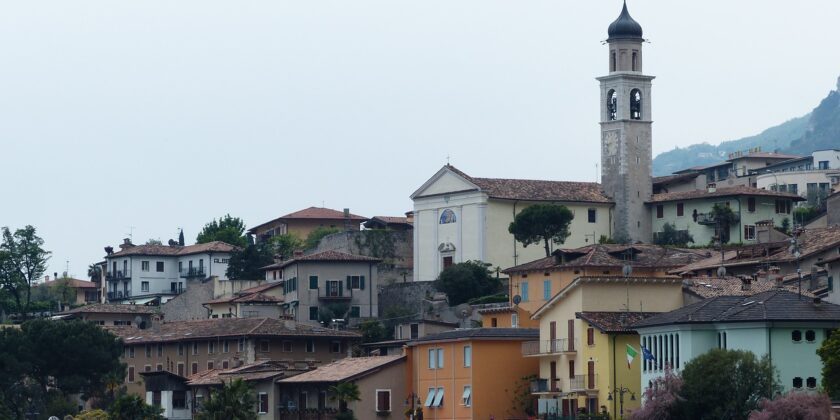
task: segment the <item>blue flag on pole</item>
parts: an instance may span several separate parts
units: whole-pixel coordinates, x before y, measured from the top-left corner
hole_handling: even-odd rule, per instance
[[[656,359],[649,349],[642,347],[643,356],[643,360],[656,360]]]

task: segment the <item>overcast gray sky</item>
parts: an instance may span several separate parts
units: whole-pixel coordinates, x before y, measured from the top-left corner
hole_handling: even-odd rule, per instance
[[[594,181],[599,156],[598,85],[594,79],[607,71],[606,28],[620,13],[621,1],[500,0],[170,1],[4,1],[0,13],[0,226],[35,225],[53,254],[49,272],[61,272],[69,259],[71,274],[84,278],[86,266],[102,258],[104,245],[117,245],[133,226],[134,242],[173,238],[182,226],[190,243],[204,223],[226,213],[244,218],[249,227],[310,205],[347,208],[360,215],[399,215],[412,208],[408,195],[447,161],[474,176]],[[628,7],[651,43],[645,45],[645,72],[657,76],[653,89],[654,150],[658,152],[701,141],[718,142],[751,134],[808,112],[834,87],[840,71],[837,25],[840,1],[725,0],[681,1],[632,0]]]

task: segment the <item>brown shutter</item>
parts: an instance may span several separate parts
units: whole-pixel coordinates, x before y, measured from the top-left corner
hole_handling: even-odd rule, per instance
[[[575,320],[572,319],[568,320],[568,341],[569,339],[568,347],[568,351],[574,351],[575,349],[574,338],[574,321]]]
[[[587,388],[590,389],[594,389],[595,387],[595,362],[593,361],[589,361],[587,366],[588,370],[587,374],[588,376],[588,384]]]
[[[557,388],[556,384],[557,380],[557,367],[556,362],[552,361],[551,363],[550,361],[550,390],[548,391],[553,391]]]
[[[575,377],[575,369],[574,360],[569,360],[568,365],[569,363],[569,378],[574,379]]]
[[[587,329],[587,344],[591,346],[592,345],[594,345],[594,328],[591,328],[591,327]]]

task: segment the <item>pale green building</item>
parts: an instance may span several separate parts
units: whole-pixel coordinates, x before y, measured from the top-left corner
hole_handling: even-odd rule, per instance
[[[816,351],[833,330],[840,327],[840,305],[823,302],[785,290],[773,290],[749,296],[723,296],[707,299],[670,312],[660,314],[635,323],[632,327],[639,333],[642,347],[650,351],[655,359],[642,360],[641,386],[644,391],[654,379],[664,374],[666,365],[678,372],[683,369],[686,363],[712,349],[718,348],[750,351],[759,356],[769,355],[778,375],[783,391],[821,388],[822,363]]]
[[[686,232],[691,235],[694,244],[705,245],[711,242],[716,232],[716,221],[711,212],[715,204],[728,207],[734,212],[735,220],[724,233],[724,242],[750,244],[775,240],[771,226],[781,227],[784,219],[788,219],[792,226],[792,202],[804,200],[795,194],[760,189],[745,186],[674,192],[655,194],[649,204],[654,239],[663,232],[665,224],[673,224],[677,230]]]

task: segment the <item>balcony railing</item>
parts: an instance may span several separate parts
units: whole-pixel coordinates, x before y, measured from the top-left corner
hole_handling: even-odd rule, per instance
[[[130,298],[132,294],[128,291],[115,291],[113,292],[108,292],[107,295],[108,300],[117,300],[121,299]]]
[[[716,225],[717,222],[715,216],[710,212],[708,213],[698,213],[696,221],[698,224],[707,225]],[[732,222],[737,224],[740,220],[739,214],[733,214]]]
[[[577,340],[571,341],[567,339],[557,339],[553,340],[529,341],[522,343],[522,355],[527,357],[551,355],[566,353],[572,353],[576,351]]]
[[[109,281],[126,280],[131,278],[130,268],[126,270],[119,270],[115,272],[110,272],[106,273],[106,280]]]
[[[192,266],[191,268],[181,269],[180,272],[180,277],[184,278],[201,277],[205,277],[204,267],[200,267],[196,268]]]
[[[335,288],[328,287],[324,288],[318,288],[318,298],[326,300],[347,300],[352,299],[352,289],[348,290],[343,288]]]
[[[568,385],[567,390],[569,392],[581,391],[594,390],[598,390],[597,378],[598,374],[593,374],[591,375],[576,375],[572,378],[568,378],[567,381]]]

